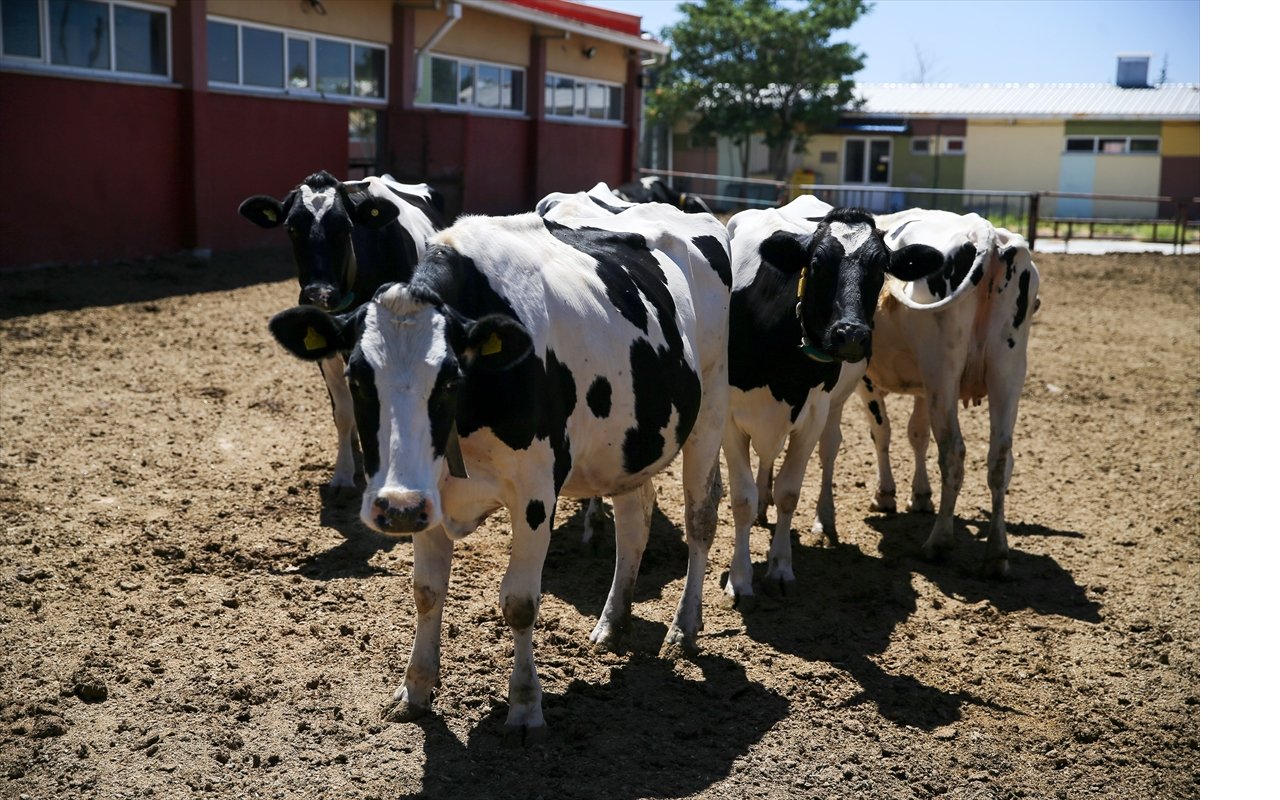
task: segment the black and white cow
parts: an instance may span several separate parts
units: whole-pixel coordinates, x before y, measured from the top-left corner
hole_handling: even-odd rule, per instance
[[[1029,328],[1038,305],[1039,276],[1025,239],[972,214],[962,216],[943,211],[914,209],[876,218],[877,225],[887,231],[886,242],[896,252],[924,244],[943,251],[946,266],[936,275],[912,282],[887,279],[876,312],[876,347],[864,376],[847,375],[840,381],[821,441],[822,487],[814,529],[835,537],[832,472],[841,437],[840,418],[845,399],[854,392],[869,422],[880,474],[871,510],[896,511],[896,488],[888,458],[890,427],[883,398],[892,392],[916,397],[907,433],[916,458],[910,512],[933,512],[926,462],[930,433],[938,444],[942,491],[941,504],[923,553],[933,558],[952,545],[954,510],[964,474],[965,447],[959,426],[958,407],[989,397],[990,438],[987,479],[992,498],[990,526],[984,561],[985,572],[996,577],[1009,573],[1005,518],[1005,496],[1013,468],[1012,437],[1026,372]]]
[[[438,196],[427,184],[401,184],[388,175],[343,183],[323,170],[308,177],[281,200],[261,195],[248,198],[239,205],[239,213],[262,228],[285,227],[291,242],[301,290],[298,302],[335,314],[367,302],[379,286],[392,281],[407,281],[425,251],[427,239],[442,226],[443,218]],[[353,442],[355,427],[351,398],[343,374],[343,354],[337,353],[319,363],[330,395],[339,443],[335,468],[330,487],[354,487],[355,464]]]
[[[773,490],[777,505],[777,521],[769,552],[766,587],[784,591],[795,579],[791,560],[790,526],[807,462],[825,424],[833,390],[843,372],[861,374],[872,351],[873,312],[886,273],[909,281],[933,273],[943,265],[940,252],[926,245],[890,251],[870,215],[858,209],[835,208],[807,195],[779,209],[749,210],[736,214],[728,223],[733,267],[729,349],[729,417],[723,445],[729,472],[731,502],[736,534],[733,560],[725,590],[738,605],[753,594],[749,534],[769,487],[765,479],[785,445],[787,451]],[[749,449],[754,449],[760,460],[760,485],[753,481]]]
[[[727,405],[727,349],[730,273],[727,232],[714,218],[650,203],[581,224],[557,223],[532,213],[504,218],[466,217],[434,236],[411,282],[388,285],[357,312],[335,318],[307,306],[280,313],[270,324],[277,339],[294,354],[314,360],[351,347],[348,371],[368,478],[360,518],[375,531],[413,536],[417,625],[411,658],[387,718],[407,721],[425,713],[439,678],[441,613],[449,577],[453,543],[473,531],[488,514],[501,507],[509,509],[512,531],[510,564],[501,585],[499,605],[515,639],[515,664],[509,687],[508,730],[520,736],[539,733],[544,724],[531,638],[541,596],[541,574],[559,497],[612,496],[618,544],[614,582],[591,640],[601,646],[615,645],[629,619],[633,588],[656,495],[651,480],[680,453],[682,458],[689,563],[685,588],[665,642],[690,649],[701,626],[702,588],[720,493],[718,454]]]
[[[684,192],[677,192],[656,176],[645,176],[636,181],[627,182],[613,190],[614,194],[621,199],[636,203],[657,202],[670,204],[690,213],[711,213],[711,209],[700,196]]]

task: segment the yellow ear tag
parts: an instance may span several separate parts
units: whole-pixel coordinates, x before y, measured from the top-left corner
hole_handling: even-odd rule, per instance
[[[482,356],[492,355],[500,352],[502,348],[502,343],[496,332],[490,334],[490,336],[483,345],[480,352]]]
[[[277,215],[275,211],[271,209],[264,209],[263,214],[269,222],[275,222],[277,218]]]
[[[318,333],[313,327],[308,326],[304,341],[304,345],[308,351],[313,351],[321,349],[325,346],[326,342],[325,338]]]
[[[370,210],[370,215],[374,217],[378,216],[380,212],[377,208],[374,208]]]
[[[798,298],[802,298],[804,294],[805,284],[805,275],[802,271],[798,284],[797,295]]]

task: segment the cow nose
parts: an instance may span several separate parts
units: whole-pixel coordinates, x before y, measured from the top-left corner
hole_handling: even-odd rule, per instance
[[[331,310],[336,303],[337,292],[334,287],[321,284],[311,284],[302,289],[299,301],[300,305],[311,305],[326,311]]]
[[[830,332],[829,339],[831,346],[831,352],[840,359],[851,362],[855,362],[870,357],[871,349],[871,330],[865,326],[849,322],[842,322],[835,325]]]
[[[373,502],[373,521],[380,532],[391,534],[412,534],[426,529],[430,524],[433,516],[434,504],[420,492],[402,491],[379,495]]]

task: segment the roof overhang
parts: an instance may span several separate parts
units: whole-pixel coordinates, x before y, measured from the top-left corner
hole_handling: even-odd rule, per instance
[[[634,20],[634,30],[639,30],[639,17],[561,0],[520,0],[513,2],[498,0],[457,0],[461,5],[497,15],[532,23],[541,27],[559,30],[619,45],[649,54],[666,55],[671,50],[668,46],[641,33],[631,34],[622,29],[632,27],[630,20]],[[585,20],[592,20],[613,26],[605,27]]]

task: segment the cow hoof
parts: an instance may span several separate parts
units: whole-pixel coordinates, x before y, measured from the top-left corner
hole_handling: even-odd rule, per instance
[[[950,552],[953,543],[950,541],[936,542],[929,540],[923,546],[922,551],[924,559],[932,561],[941,560]]]
[[[912,501],[908,511],[911,513],[934,513],[935,508],[931,498],[931,493],[923,493],[913,494]]]
[[[668,633],[665,638],[659,654],[661,658],[670,659],[677,659],[683,657],[690,657],[696,654],[697,650],[696,640],[695,636],[687,636],[677,629],[673,628]]]
[[[1007,556],[984,560],[983,568],[983,576],[990,579],[996,579],[1003,580],[1009,577],[1010,570]]]
[[[504,728],[503,741],[509,747],[526,747],[535,746],[545,741],[547,737],[547,728],[545,724],[534,726],[528,726],[517,723],[507,723]]]
[[[421,719],[429,714],[429,707],[402,700],[394,701],[383,709],[381,717],[383,721],[391,723],[411,723]]]
[[[724,596],[725,602],[725,606],[744,614],[748,614],[755,610],[757,603],[756,596],[751,593],[745,593],[734,592],[731,588],[727,587]]]
[[[780,599],[784,599],[795,594],[795,578],[790,576],[776,575],[766,575],[762,582],[762,587],[767,595],[773,598]]]
[[[614,626],[601,619],[589,638],[598,650],[619,653],[623,652],[624,626]]]
[[[897,509],[896,502],[896,495],[892,492],[877,492],[869,505],[869,509],[874,512],[891,513],[896,513]]]

